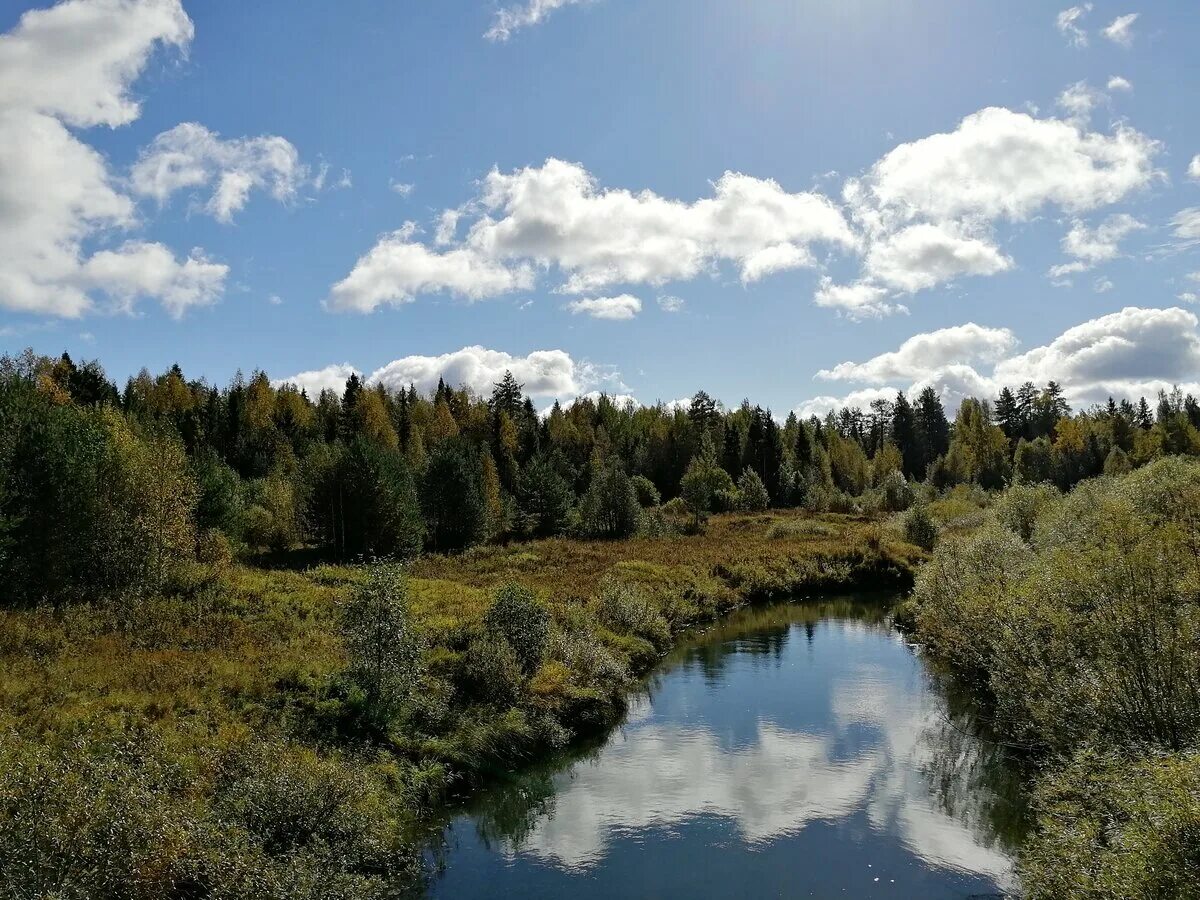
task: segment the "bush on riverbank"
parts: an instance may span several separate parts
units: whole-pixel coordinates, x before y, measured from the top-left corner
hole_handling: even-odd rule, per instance
[[[979,688],[992,705],[1001,731],[1048,760],[1066,758],[1094,745],[1124,753],[1105,764],[1098,783],[1123,782],[1126,793],[1111,797],[1087,785],[1089,761],[1045,777],[1039,829],[1027,852],[1028,887],[1035,897],[1157,897],[1182,895],[1155,887],[1168,875],[1152,872],[1159,863],[1182,860],[1196,843],[1200,821],[1194,814],[1176,829],[1159,831],[1152,846],[1137,836],[1169,806],[1163,773],[1179,773],[1178,791],[1195,775],[1194,751],[1200,744],[1200,462],[1166,457],[1128,474],[1084,481],[1066,496],[1048,488],[1015,487],[992,508],[981,528],[943,542],[917,578],[913,601],[917,631],[928,647]],[[1072,858],[1091,855],[1105,874],[1091,887],[1086,879],[1073,880]],[[1104,826],[1080,828],[1081,818]]]

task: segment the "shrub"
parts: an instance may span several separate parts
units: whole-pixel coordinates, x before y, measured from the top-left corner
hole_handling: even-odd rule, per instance
[[[636,475],[631,479],[640,505],[645,508],[657,507],[661,502],[661,495],[657,488],[651,480],[641,475]]]
[[[550,616],[545,607],[537,601],[532,591],[517,584],[509,584],[499,590],[484,620],[484,628],[486,632],[505,641],[512,649],[526,678],[534,673],[544,660],[550,629]]]
[[[365,711],[370,721],[378,727],[385,727],[396,715],[413,690],[420,676],[422,644],[409,617],[407,583],[403,570],[394,565],[382,564],[372,568],[365,583],[356,588],[342,614],[342,632],[349,660],[347,676],[363,693]]]
[[[1048,484],[1017,484],[1005,491],[993,507],[993,513],[998,521],[1029,543],[1032,539],[1037,518],[1047,509],[1060,499],[1061,495],[1056,488]]]
[[[597,617],[601,624],[615,632],[631,634],[648,639],[658,647],[666,646],[670,640],[670,630],[667,622],[657,608],[636,586],[610,578],[602,583],[596,602]]]
[[[900,471],[892,470],[884,476],[879,486],[882,496],[882,508],[889,512],[901,512],[908,509],[914,503],[915,493],[911,485]]]
[[[513,648],[507,641],[497,636],[487,635],[474,639],[469,645],[463,656],[461,664],[461,676],[462,686],[468,695],[481,701],[507,707],[516,703],[522,693],[525,677],[521,662]]]
[[[1117,755],[1103,757],[1087,752],[1080,754],[1067,769],[1042,781],[1034,795],[1041,825],[1023,850],[1020,865],[1024,895],[1031,900],[1156,900],[1169,897],[1184,900],[1200,899],[1200,755],[1161,755],[1134,762]]]
[[[752,469],[746,467],[739,479],[738,484],[739,505],[741,509],[749,511],[759,511],[766,510],[770,504],[770,498],[766,488],[758,474]]]

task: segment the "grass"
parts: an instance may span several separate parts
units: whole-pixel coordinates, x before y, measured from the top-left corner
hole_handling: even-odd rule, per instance
[[[426,556],[409,567],[410,612],[426,640],[426,675],[404,718],[385,734],[366,734],[354,726],[353,703],[340,676],[346,663],[338,630],[338,606],[364,577],[361,567],[319,565],[300,571],[235,566],[216,574],[199,570],[174,586],[169,596],[93,607],[0,611],[0,746],[0,826],[0,879],[29,876],[28,841],[12,830],[40,787],[18,772],[62,770],[58,780],[114,777],[106,767],[67,775],[80,755],[106,760],[132,740],[137,773],[179,767],[187,777],[152,776],[146,788],[176,839],[161,851],[165,858],[104,873],[128,896],[168,896],[185,884],[243,871],[226,859],[236,845],[246,872],[266,872],[262,896],[316,896],[294,872],[334,867],[346,896],[371,896],[382,846],[411,855],[397,871],[410,877],[416,855],[396,835],[413,835],[440,800],[497,770],[566,744],[615,720],[634,676],[650,667],[684,627],[718,618],[753,599],[795,592],[906,584],[923,553],[860,517],[779,512],[715,516],[702,535],[603,542],[560,539],[474,549],[458,556]],[[553,622],[550,655],[509,706],[478,702],[463,688],[463,668],[496,589],[512,581],[530,587],[550,610]],[[110,791],[74,811],[46,810],[44,826],[83,841],[103,805],[124,802]],[[336,810],[349,825],[333,838],[303,832],[280,851],[279,822],[324,821],[313,809]],[[59,882],[89,878],[64,861],[52,873]],[[271,797],[278,808],[261,809],[237,791]],[[320,794],[343,782],[347,787],[333,797]],[[351,848],[329,853],[330,840]]]

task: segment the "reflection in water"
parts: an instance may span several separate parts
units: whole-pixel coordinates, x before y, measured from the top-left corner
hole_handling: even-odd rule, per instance
[[[511,895],[534,896],[718,896],[730,893],[856,896],[871,891],[895,896],[964,897],[1012,888],[1010,852],[1024,819],[1002,753],[974,737],[970,710],[882,618],[882,606],[779,604],[743,613],[672,654],[632,704],[624,725],[591,752],[551,762],[485,794],[446,830],[445,871],[430,887],[434,894],[449,897]]]

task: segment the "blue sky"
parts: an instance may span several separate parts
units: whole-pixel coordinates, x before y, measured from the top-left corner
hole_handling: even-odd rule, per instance
[[[748,396],[782,414],[932,384],[951,402],[1010,381],[1059,379],[1077,403],[1200,381],[1200,159],[1200,52],[1200,16],[1191,2],[1054,5],[1024,0],[962,2],[635,0],[300,4],[271,0],[242,4],[136,0],[71,0],[58,6],[0,4],[0,212],[0,338],[4,347],[100,358],[115,378],[172,364],[222,383],[241,367],[319,387],[345,375],[343,363],[394,382],[458,378],[478,387],[509,365],[547,402],[594,390],[671,401],[703,388],[731,405]],[[457,228],[437,239],[444,211],[459,210]],[[511,33],[485,35],[506,20]]]

